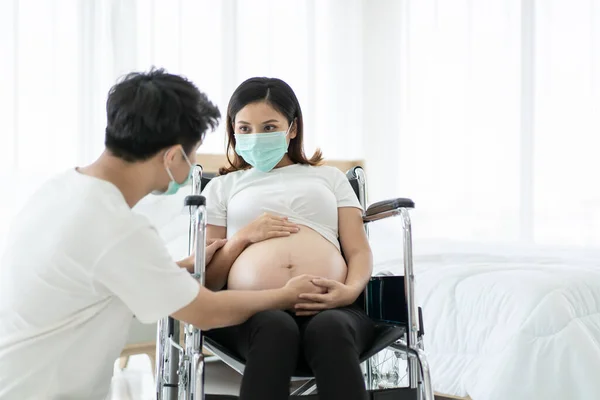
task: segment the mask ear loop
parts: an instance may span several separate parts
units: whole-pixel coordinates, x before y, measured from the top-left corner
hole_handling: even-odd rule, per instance
[[[169,166],[167,165],[167,161],[168,149],[163,156],[163,161],[165,165],[165,169],[171,181],[174,181],[174,177],[171,172]]]
[[[287,137],[288,136],[295,121],[296,120],[292,120],[292,121],[289,126],[285,136]]]
[[[183,157],[191,169],[193,168],[193,166],[187,155],[184,150],[182,146],[180,146],[180,149],[182,153]]]
[[[183,156],[183,157],[189,166],[191,171],[193,167],[191,163],[182,146],[180,144],[179,148]],[[171,180],[172,181],[176,182],[172,173],[170,170],[170,168],[166,165],[165,166],[165,168],[168,175]],[[166,164],[166,156],[167,158],[168,151],[166,151],[163,158],[165,163]]]

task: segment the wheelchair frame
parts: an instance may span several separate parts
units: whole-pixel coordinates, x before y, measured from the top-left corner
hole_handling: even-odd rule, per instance
[[[203,346],[202,331],[190,324],[184,323],[184,347],[180,343],[180,322],[170,317],[166,317],[157,323],[156,370],[156,390],[157,400],[204,400],[204,370],[205,362],[202,350]],[[201,196],[202,166],[195,165],[192,172],[192,195],[186,197],[185,206],[189,208],[190,218],[188,254],[194,253],[194,276],[204,287],[206,236],[206,209],[205,198]]]
[[[156,364],[156,388],[157,400],[204,400],[204,378],[205,362],[203,352],[203,336],[199,329],[184,322],[183,338],[184,346],[180,344],[180,323],[169,316],[158,322],[157,331]],[[414,273],[412,259],[412,233],[410,216],[408,209],[415,207],[411,200],[400,198],[411,205],[397,203],[394,208],[386,207],[382,212],[366,213],[363,220],[367,236],[369,232],[369,224],[375,221],[394,216],[400,216],[402,221],[403,235],[405,301],[408,311],[408,326],[405,339],[400,339],[388,346],[406,354],[408,363],[409,388],[416,390],[418,400],[434,400],[429,365],[424,352],[419,318],[414,296]],[[206,234],[206,209],[205,198],[201,196],[202,184],[202,167],[196,164],[192,173],[192,194],[186,197],[185,204],[190,214],[189,237],[189,254],[195,253],[194,276],[204,287]],[[364,171],[361,167],[355,167],[347,173],[357,180],[359,202],[367,211],[366,178]],[[311,378],[291,395],[305,395],[313,392],[316,388],[316,381]],[[374,390],[371,361],[370,357],[365,361],[366,371],[366,386],[369,391]],[[232,367],[241,373],[239,369],[228,363]]]

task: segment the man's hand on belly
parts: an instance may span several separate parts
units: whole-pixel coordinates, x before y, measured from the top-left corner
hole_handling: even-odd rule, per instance
[[[322,293],[304,293],[299,296],[302,302],[298,303],[295,308],[296,314],[300,316],[305,315],[312,315],[319,311],[347,306],[353,303],[356,299],[356,291],[352,288],[344,284],[334,280],[320,278],[312,279],[313,284],[326,292]]]

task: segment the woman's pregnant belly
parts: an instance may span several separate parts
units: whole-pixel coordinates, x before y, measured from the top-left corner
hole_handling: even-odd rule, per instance
[[[236,260],[232,266],[228,278],[228,289],[241,290],[257,290],[278,288],[284,286],[288,280],[296,276],[304,274],[314,275],[342,282],[346,280],[347,268],[345,260],[334,245],[314,230],[305,226],[301,226],[299,232],[283,238],[275,238],[253,244],[245,249]]]

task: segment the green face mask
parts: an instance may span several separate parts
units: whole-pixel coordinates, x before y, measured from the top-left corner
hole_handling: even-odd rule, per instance
[[[236,153],[241,157],[249,164],[255,168],[265,173],[271,171],[282,159],[287,152],[288,148],[287,137],[293,124],[290,124],[287,131],[274,132],[250,134],[235,134],[236,145],[235,148]]]
[[[173,175],[168,167],[165,167],[166,171],[170,178],[170,182],[169,182],[167,190],[164,192],[153,192],[153,194],[160,195],[172,195],[178,192],[179,189],[187,184],[191,178],[193,171],[193,167],[186,154],[182,147],[179,147],[185,160],[190,167],[188,175],[182,183],[179,183],[175,180]]]

